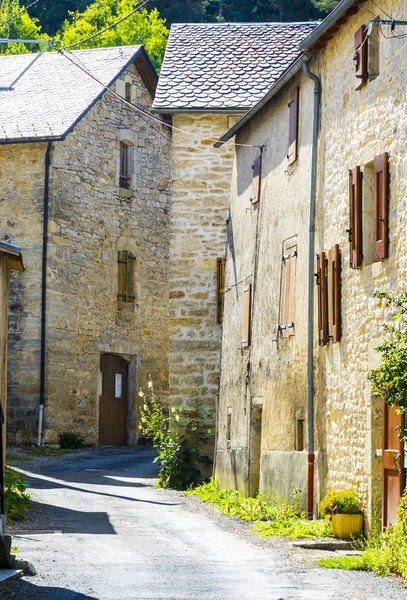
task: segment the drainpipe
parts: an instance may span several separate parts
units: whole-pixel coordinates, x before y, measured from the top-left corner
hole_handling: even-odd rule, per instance
[[[314,437],[314,265],[315,243],[315,210],[317,175],[318,157],[318,139],[320,112],[321,92],[321,82],[320,78],[309,70],[308,62],[312,56],[308,55],[303,59],[303,74],[314,81],[313,133],[312,138],[311,177],[310,194],[309,233],[308,289],[308,346],[307,379],[308,425],[308,477],[307,508],[308,518],[312,520],[314,511],[314,482],[315,460]]]
[[[49,179],[50,157],[52,142],[48,142],[45,158],[44,192],[43,211],[43,241],[42,264],[41,306],[41,331],[40,354],[40,392],[38,422],[38,430],[37,445],[41,447],[42,441],[44,407],[45,385],[45,348],[46,326],[46,279],[47,257],[48,228],[49,212]]]

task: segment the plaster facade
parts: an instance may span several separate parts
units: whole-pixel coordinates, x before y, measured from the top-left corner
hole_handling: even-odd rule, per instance
[[[104,353],[120,355],[129,362],[127,437],[128,444],[136,443],[138,436],[138,388],[146,386],[150,374],[153,379],[158,397],[167,403],[168,389],[168,267],[169,245],[169,134],[166,128],[143,119],[106,92],[79,122],[65,140],[52,143],[50,168],[47,279],[46,354],[44,442],[57,443],[59,432],[72,431],[84,438],[87,443],[98,443],[99,405],[102,382],[100,359]],[[39,395],[41,299],[42,226],[43,220],[45,143],[22,144],[0,146],[0,172],[1,226],[10,241],[22,247],[25,259],[26,273],[12,278],[10,302],[9,369],[9,437],[13,442],[22,443],[36,441]],[[135,302],[118,302],[118,252],[125,249],[135,255]],[[152,98],[136,67],[132,63],[116,82],[116,91],[124,96],[126,82],[131,85],[132,101],[146,108],[151,106]],[[133,143],[133,173],[130,191],[119,188],[119,156],[121,139]]]

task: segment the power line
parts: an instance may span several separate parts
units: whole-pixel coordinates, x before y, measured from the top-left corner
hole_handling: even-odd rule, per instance
[[[0,22],[0,27],[2,27],[7,24],[18,16],[25,12],[30,8],[39,2],[41,1],[39,0],[34,0],[33,2],[26,7],[24,7],[18,12],[11,16],[5,21],[1,23]]]
[[[358,6],[362,8],[369,13],[374,17],[376,17],[376,15],[369,9],[364,6],[365,5],[358,1],[357,2]]]
[[[374,5],[385,15],[389,18],[389,19],[394,20],[392,16],[390,15],[382,8],[374,1],[376,0],[371,0]]]
[[[150,0],[146,0],[139,6],[138,6],[129,13],[107,27],[98,32],[87,37],[79,41],[73,43],[66,46],[62,45],[62,49],[66,50],[77,46],[95,38],[104,33],[115,27],[119,24],[126,20],[134,14],[143,8]],[[40,0],[35,0],[38,1]]]
[[[145,116],[161,125],[182,133],[189,137],[195,137],[201,140],[217,142],[218,139],[207,137],[187,131],[161,120],[145,110],[136,106],[133,104],[127,101],[121,96],[115,92],[96,77],[82,64],[83,66],[79,64],[64,52],[62,48],[57,51],[90,77],[112,95],[118,99],[124,104],[136,112]],[[260,148],[260,145],[242,144],[231,142],[222,142],[222,145],[229,145],[252,148]]]

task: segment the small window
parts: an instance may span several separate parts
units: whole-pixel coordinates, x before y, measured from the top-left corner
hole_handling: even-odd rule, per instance
[[[296,88],[292,94],[288,105],[289,107],[289,145],[287,157],[289,165],[297,160],[298,154],[298,132],[299,110],[299,88]]]
[[[243,322],[243,335],[242,342],[244,348],[250,346],[251,338],[251,294],[252,286],[250,283],[244,290],[244,299]]]
[[[115,398],[122,398],[122,381],[123,375],[120,373],[115,373]]]
[[[125,100],[130,103],[131,101],[131,97],[132,85],[130,82],[126,82],[125,87]]]
[[[217,319],[217,323],[221,324],[223,319],[223,310],[224,296],[225,274],[225,258],[218,258],[217,261]]]
[[[120,162],[119,183],[120,187],[128,189],[131,187],[131,180],[133,172],[133,146],[125,142],[120,142]]]
[[[296,419],[296,428],[295,437],[296,451],[303,451],[305,447],[304,442],[304,441],[305,419]]]
[[[295,334],[294,320],[295,306],[296,269],[297,261],[297,245],[287,247],[282,257],[281,291],[280,314],[279,330],[281,337],[286,338]]]
[[[135,298],[134,291],[134,275],[135,257],[131,252],[125,251],[120,251],[118,254],[118,301],[125,302],[134,302]]]
[[[230,442],[231,438],[231,432],[232,416],[231,412],[228,412],[227,416],[226,435],[226,441]]]

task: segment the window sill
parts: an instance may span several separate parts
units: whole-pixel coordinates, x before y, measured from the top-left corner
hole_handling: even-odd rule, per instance
[[[134,310],[134,309],[136,305],[134,301],[132,302],[117,301],[117,306],[118,310],[130,310],[128,311]]]
[[[117,196],[123,198],[133,198],[134,196],[134,191],[131,189],[118,186],[117,189]]]

